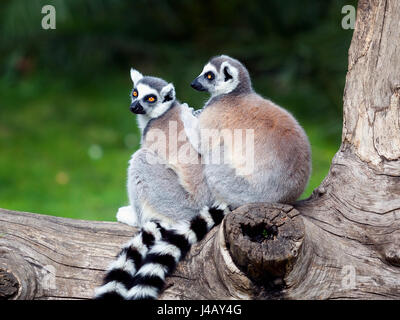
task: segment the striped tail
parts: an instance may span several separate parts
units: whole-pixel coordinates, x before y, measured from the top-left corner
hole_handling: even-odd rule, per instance
[[[161,234],[159,229],[157,223],[153,221],[149,221],[144,224],[139,233],[124,245],[117,257],[117,260],[110,265],[104,279],[102,286],[96,289],[94,299],[119,299],[126,295],[127,289],[133,285],[132,280],[136,273],[142,265],[144,259],[149,249],[157,242],[161,239]]]
[[[164,286],[166,278],[173,272],[177,265],[185,256],[190,249],[191,245],[201,240],[208,232],[213,227],[221,222],[226,214],[230,212],[227,206],[221,205],[210,209],[207,207],[202,210],[199,215],[192,219],[190,225],[175,226],[171,228],[160,223],[161,240],[154,245],[148,252],[142,266],[137,272],[133,280],[134,285],[129,290],[125,299],[134,300],[148,300],[157,299]]]
[[[111,299],[140,300],[157,299],[157,298],[164,286],[166,277],[172,273],[178,264],[185,256],[190,249],[191,245],[203,239],[210,229],[216,225],[220,224],[226,214],[230,212],[226,205],[221,204],[210,208],[206,207],[202,209],[199,215],[193,218],[189,224],[183,224],[171,225],[161,222],[154,222],[148,223],[142,228],[143,230],[129,243],[123,248],[117,260],[110,267],[105,278],[104,285],[96,290],[95,299]],[[134,251],[134,255],[127,252]],[[139,247],[135,247],[138,243]],[[144,232],[146,236],[143,237]]]

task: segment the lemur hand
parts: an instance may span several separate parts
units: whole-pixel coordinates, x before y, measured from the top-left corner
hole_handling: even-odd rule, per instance
[[[200,132],[198,118],[193,114],[197,113],[185,103],[182,105],[183,107],[181,110],[181,119],[183,123],[185,131],[189,141],[195,150],[199,153],[200,153],[200,147],[201,149],[200,140]]]

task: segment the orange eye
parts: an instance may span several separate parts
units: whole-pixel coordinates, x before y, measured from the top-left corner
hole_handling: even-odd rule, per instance
[[[150,102],[154,102],[155,100],[155,98],[153,97],[149,97],[148,100]]]
[[[138,95],[137,91],[134,91],[133,94],[134,97],[137,97]]]
[[[206,74],[205,72],[204,78],[205,78],[210,81],[212,81],[214,78],[214,74],[211,72],[207,72]]]

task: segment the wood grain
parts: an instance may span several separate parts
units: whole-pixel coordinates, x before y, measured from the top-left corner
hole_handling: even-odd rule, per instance
[[[0,296],[17,299],[86,299],[92,297],[94,287],[100,283],[107,265],[113,260],[121,245],[129,239],[135,232],[134,228],[119,223],[76,220],[29,213],[12,211],[0,209]],[[6,272],[11,274],[18,280],[18,290],[10,294],[10,285],[6,285]]]

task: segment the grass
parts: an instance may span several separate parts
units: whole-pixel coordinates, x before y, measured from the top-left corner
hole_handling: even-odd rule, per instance
[[[65,80],[61,77],[32,76],[17,81],[1,80],[0,88],[0,207],[14,210],[27,211],[74,218],[98,220],[114,220],[117,209],[127,203],[126,188],[126,173],[128,161],[131,155],[139,146],[139,135],[134,116],[128,111],[130,83],[125,75],[109,75],[92,79],[76,81]],[[312,120],[300,117],[300,121],[309,136],[312,145],[313,159],[313,173],[309,184],[302,198],[307,197],[320,183],[328,171],[331,160],[339,145],[340,137],[340,120]],[[178,98],[200,107],[202,100],[192,92],[188,86],[177,86]],[[288,100],[289,110],[298,115],[302,107],[290,102],[290,97],[283,95],[277,95],[275,100],[280,103]]]

